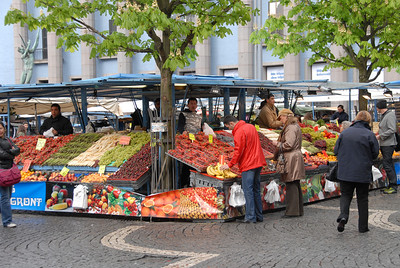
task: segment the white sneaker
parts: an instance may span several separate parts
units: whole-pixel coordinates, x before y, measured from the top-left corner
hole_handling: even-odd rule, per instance
[[[10,228],[15,228],[17,225],[14,223],[10,223],[7,225],[3,227]]]

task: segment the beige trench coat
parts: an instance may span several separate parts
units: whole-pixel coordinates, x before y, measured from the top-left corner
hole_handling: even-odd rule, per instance
[[[300,180],[305,178],[305,169],[303,157],[302,152],[301,154],[302,135],[300,127],[297,123],[297,119],[296,122],[288,125],[283,131],[280,138],[285,159],[285,169],[287,173],[281,175],[281,182],[291,182],[296,180]],[[277,145],[280,146],[280,143]]]
[[[261,128],[269,128],[276,129],[282,126],[283,124],[282,122],[277,119],[276,109],[274,106],[270,108],[270,105],[266,104],[261,110],[256,122]]]

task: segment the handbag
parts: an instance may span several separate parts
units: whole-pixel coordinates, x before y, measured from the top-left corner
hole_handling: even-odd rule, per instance
[[[395,136],[397,144],[396,144],[395,149],[396,153],[398,151],[400,151],[400,135],[396,132],[395,131]]]
[[[4,187],[8,187],[13,185],[19,183],[21,179],[21,174],[16,164],[13,164],[12,168],[8,169],[0,169],[0,186]]]
[[[279,148],[279,154],[277,160],[276,166],[275,168],[277,173],[284,174],[286,174],[287,173],[286,168],[285,158],[282,149],[282,142]]]
[[[333,163],[329,168],[328,172],[325,177],[327,181],[328,180],[332,182],[339,182],[338,178],[337,177],[338,166],[338,162],[333,162]]]

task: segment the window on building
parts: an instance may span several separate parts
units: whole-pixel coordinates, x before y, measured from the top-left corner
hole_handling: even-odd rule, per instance
[[[283,81],[284,79],[284,66],[282,65],[280,66],[267,66],[266,69],[267,76],[267,80],[278,81]]]
[[[70,80],[73,81],[79,81],[83,79],[80,77],[70,77]]]
[[[112,33],[117,31],[117,27],[118,26],[114,25],[114,20],[109,20],[109,34],[111,35]]]
[[[47,35],[47,31],[46,29],[42,29],[41,34],[41,48],[37,48],[34,53],[35,60],[47,60],[48,58],[48,52]]]
[[[238,69],[224,69],[222,73],[223,73],[223,76],[228,76],[237,77],[238,75]]]
[[[196,74],[195,71],[180,71],[179,74],[184,76],[191,75],[195,75]]]
[[[328,64],[326,63],[316,63],[312,65],[312,74],[311,79],[314,80],[321,80],[328,79],[329,82],[331,78],[331,73],[330,69],[324,71],[324,67]]]
[[[48,79],[38,79],[38,83],[41,84],[48,84]]]

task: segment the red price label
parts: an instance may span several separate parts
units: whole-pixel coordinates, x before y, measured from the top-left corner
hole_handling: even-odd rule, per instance
[[[119,144],[124,145],[129,145],[131,138],[130,136],[121,136],[119,143]]]
[[[322,150],[323,155],[326,157],[328,157],[328,156],[325,150]]]
[[[220,155],[219,159],[219,163],[220,165],[224,165],[225,163],[225,159],[224,155]]]
[[[309,159],[310,159],[310,157],[308,153],[309,152],[305,152],[306,158]]]
[[[22,171],[24,172],[28,172],[29,169],[32,162],[32,160],[28,160],[28,159],[24,161],[24,165]]]

